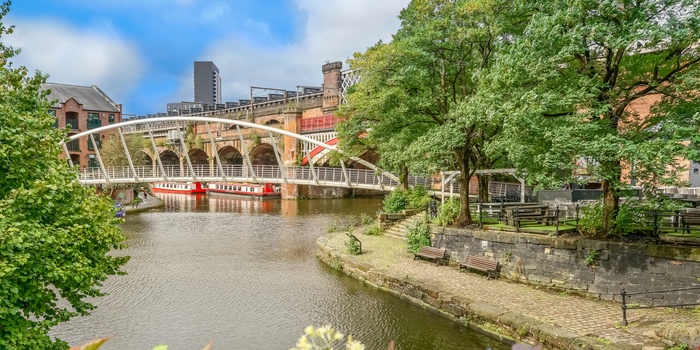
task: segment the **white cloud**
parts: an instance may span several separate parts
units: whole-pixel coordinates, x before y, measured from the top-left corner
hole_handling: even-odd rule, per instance
[[[14,33],[3,38],[7,44],[17,48],[21,48],[22,52],[11,61],[16,65],[25,66],[31,70],[38,70],[51,76],[47,79],[51,82],[88,86],[97,85],[119,104],[134,87],[143,72],[143,66],[136,46],[116,35],[112,25],[108,23],[97,23],[95,28],[80,30],[60,22],[29,20],[13,18],[12,22],[15,26]]]
[[[355,52],[362,52],[380,40],[389,41],[399,26],[398,13],[409,4],[409,0],[356,0],[352,1],[336,0],[295,0],[298,7],[307,17],[298,42],[284,47],[270,48],[259,47],[240,36],[232,36],[209,46],[197,60],[211,60],[219,67],[222,78],[222,89],[224,100],[235,101],[241,98],[248,98],[250,85],[277,88],[294,89],[296,85],[310,85],[319,86],[322,82],[321,64],[330,61],[344,61]],[[172,100],[188,100],[192,98],[192,71],[183,73],[179,90]]]

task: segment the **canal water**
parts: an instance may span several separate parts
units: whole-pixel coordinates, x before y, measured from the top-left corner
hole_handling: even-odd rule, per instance
[[[370,349],[385,349],[392,338],[400,350],[504,349],[509,347],[405,301],[374,289],[331,269],[315,259],[316,241],[332,223],[345,223],[361,213],[374,215],[380,207],[379,199],[345,199],[290,201],[263,201],[179,195],[158,195],[167,202],[163,209],[128,216],[122,226],[130,247],[124,252],[132,257],[125,269],[129,275],[111,277],[102,288],[109,294],[96,301],[97,308],[91,315],[74,319],[56,328],[52,333],[76,346],[98,337],[113,337],[101,348],[107,350],[150,349],[156,345],[167,344],[169,350],[199,350],[212,338],[215,349],[288,349],[294,346],[307,325],[321,326],[329,324],[361,341]]]

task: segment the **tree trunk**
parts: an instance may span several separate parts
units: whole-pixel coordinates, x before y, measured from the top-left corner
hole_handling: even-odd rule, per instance
[[[408,177],[408,167],[404,165],[400,167],[399,181],[400,179],[400,188],[405,191],[409,190]]]
[[[606,236],[610,235],[615,229],[615,222],[619,207],[619,192],[615,188],[617,183],[619,183],[621,175],[620,161],[607,163],[606,164],[611,174],[612,174],[610,179],[605,179],[602,181],[603,193],[603,211],[602,224],[603,234]]]
[[[480,203],[484,203],[489,202],[489,196],[488,191],[489,181],[490,177],[488,175],[480,174],[481,175],[476,175],[478,180],[478,187],[479,191],[478,195]]]
[[[469,205],[469,182],[471,175],[469,159],[466,151],[457,151],[456,157],[460,170],[459,181],[460,187],[459,191],[460,195],[460,214],[456,221],[457,225],[462,227],[471,224],[472,220]]]

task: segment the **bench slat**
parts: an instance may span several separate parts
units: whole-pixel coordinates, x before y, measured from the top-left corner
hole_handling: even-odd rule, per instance
[[[436,266],[444,262],[446,250],[444,249],[440,249],[435,247],[427,246],[422,246],[418,252],[414,253],[414,260],[419,257],[430,259],[436,259]]]
[[[464,263],[459,263],[459,268],[472,269],[478,270],[487,273],[487,279],[490,279],[492,275],[497,277],[500,266],[499,262],[490,260],[482,257],[474,256],[469,255]]]

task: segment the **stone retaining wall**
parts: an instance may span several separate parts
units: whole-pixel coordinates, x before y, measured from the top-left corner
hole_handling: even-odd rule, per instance
[[[413,280],[404,275],[393,275],[387,271],[370,266],[353,260],[350,256],[337,254],[325,249],[325,243],[320,238],[317,258],[327,264],[364,283],[426,308],[434,310],[440,314],[458,323],[476,331],[482,332],[507,344],[515,344],[515,338],[525,342],[542,344],[548,349],[562,349],[581,350],[600,349],[590,345],[600,342],[596,339],[571,333],[561,328],[548,325],[544,323],[494,306],[482,301],[475,301],[467,297],[455,295],[441,291],[433,286],[420,281]]]
[[[612,242],[579,238],[554,237],[530,234],[494,231],[468,230],[432,226],[431,231],[434,235],[434,246],[447,249],[451,262],[463,261],[467,255],[486,256],[501,263],[501,278],[577,292],[603,299],[621,301],[620,292],[622,287],[629,293],[654,291],[678,288],[700,287],[700,248],[683,246]],[[700,289],[688,291],[646,294],[632,297],[629,302],[649,305],[659,305],[685,303],[700,303]]]
[[[403,210],[399,213],[379,213],[378,216],[379,225],[381,230],[385,230],[389,228],[396,223],[400,222],[420,212],[416,210]]]

